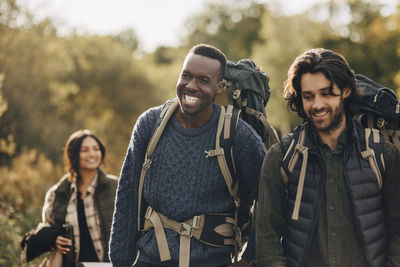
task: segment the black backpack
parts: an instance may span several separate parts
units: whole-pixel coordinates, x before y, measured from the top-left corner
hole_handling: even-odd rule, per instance
[[[389,89],[365,76],[360,74],[356,74],[356,86],[362,97],[361,102],[359,106],[360,114],[356,117],[358,124],[364,128],[377,129],[383,134],[384,139],[394,144],[400,152],[400,102],[393,90]]]
[[[361,152],[362,157],[366,159],[375,173],[377,177],[379,187],[381,188],[384,169],[383,148],[383,142],[381,142],[379,133],[382,133],[384,139],[394,144],[397,149],[400,153],[400,102],[393,91],[387,88],[365,76],[360,74],[356,74],[356,87],[361,96],[361,100],[358,106],[359,112],[354,118],[356,121],[364,130],[366,142],[365,147],[366,150]],[[305,127],[300,133],[296,145],[291,144],[287,149],[281,144],[282,150],[285,154],[281,169],[282,177],[285,184],[287,184],[288,178],[296,163],[303,153],[303,158],[308,158],[307,154],[308,150],[304,148],[303,144],[305,136]],[[298,215],[298,210],[293,213],[296,220]],[[302,172],[303,177],[299,179],[304,179],[305,172]],[[307,166],[304,162],[302,169]],[[290,172],[286,173],[285,169]]]

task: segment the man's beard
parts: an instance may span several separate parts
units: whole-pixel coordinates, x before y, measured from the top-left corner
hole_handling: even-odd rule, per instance
[[[344,117],[343,115],[345,111],[344,112],[344,108],[343,101],[341,101],[339,105],[336,109],[332,111],[332,118],[330,122],[327,126],[323,127],[318,127],[318,124],[315,124],[313,120],[309,118],[313,124],[316,129],[321,132],[328,133],[336,129],[340,126],[342,122]]]

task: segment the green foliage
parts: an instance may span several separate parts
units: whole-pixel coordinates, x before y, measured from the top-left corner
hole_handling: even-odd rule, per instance
[[[49,35],[44,28],[49,27],[40,24],[27,31],[9,29],[10,40],[1,47],[0,57],[4,58],[1,70],[5,75],[4,88],[4,95],[8,104],[8,110],[3,114],[2,123],[5,127],[0,128],[0,137],[13,136],[17,145],[16,150],[18,154],[24,147],[37,149],[56,162],[60,162],[63,146],[69,134],[80,128],[89,128],[99,135],[109,146],[109,154],[120,155],[124,153],[136,115],[155,102],[156,96],[150,83],[142,73],[141,66],[137,64],[133,58],[131,49],[111,36],[82,36],[60,37],[54,36],[52,30]],[[10,158],[3,153],[0,157],[4,159]],[[133,101],[139,98],[143,101]],[[113,132],[109,129],[119,129]]]
[[[316,46],[323,36],[327,34],[326,25],[313,22],[306,14],[287,16],[279,15],[275,13],[265,13],[262,19],[262,23],[263,27],[260,32],[261,37],[266,40],[264,44],[255,46],[252,57],[270,77],[271,97],[267,105],[266,111],[270,123],[275,127],[283,134],[289,132],[293,127],[301,122],[297,115],[287,110],[286,103],[283,99],[283,88],[284,82],[287,78],[287,71],[290,65],[296,57],[307,49]],[[292,45],[295,41],[296,45]],[[311,36],[309,32],[313,33]]]
[[[322,46],[339,52],[344,55],[356,73],[361,73],[379,81],[381,83],[390,88],[395,88],[395,75],[400,69],[400,54],[397,52],[400,46],[400,29],[399,24],[396,25],[394,21],[395,16],[399,16],[398,13],[390,16],[383,16],[381,13],[382,5],[373,2],[357,0],[341,3],[331,2],[331,11],[330,16],[327,21],[332,24],[336,19],[340,10],[347,10],[353,19],[347,23],[343,23],[336,28],[337,33],[321,40]]]
[[[187,21],[186,25],[187,37],[185,41],[186,48],[199,43],[208,43],[213,45],[224,51],[228,58],[236,61],[251,55],[253,46],[258,43],[263,43],[264,40],[260,37],[259,32],[262,26],[261,18],[266,10],[265,5],[249,0],[236,0],[232,1],[223,1],[217,4],[213,3],[208,4],[205,11]]]
[[[127,49],[133,52],[136,51],[139,45],[139,41],[137,38],[135,31],[132,29],[127,29],[122,31],[116,35],[112,37],[114,41],[115,40],[121,42]]]
[[[390,88],[400,88],[400,5],[389,14],[383,12],[382,6],[372,1],[363,0],[333,1],[317,5],[305,13],[287,16],[277,12],[275,8],[260,3],[254,0],[239,0],[210,3],[202,11],[186,21],[181,45],[174,47],[161,46],[152,53],[143,54],[139,59],[134,56],[140,43],[132,29],[128,29],[114,35],[76,35],[59,36],[56,27],[50,19],[38,21],[14,0],[0,1],[0,70],[2,85],[0,89],[0,207],[0,266],[19,266],[20,242],[23,234],[39,224],[45,191],[63,175],[61,163],[62,149],[68,136],[77,129],[88,128],[94,131],[106,145],[107,155],[105,171],[118,175],[134,123],[140,114],[149,107],[161,104],[167,99],[175,96],[175,87],[184,59],[189,48],[197,43],[209,43],[221,49],[231,61],[250,57],[269,74],[272,93],[267,109],[268,121],[283,135],[301,122],[297,115],[287,110],[282,91],[288,68],[295,58],[307,49],[315,47],[324,47],[342,53],[356,72],[365,74]],[[38,259],[27,266],[37,266],[42,259]]]
[[[49,187],[57,181],[62,176],[62,168],[54,164],[48,159],[42,155],[38,154],[36,150],[24,151],[18,156],[13,159],[11,168],[0,167],[0,186],[2,194],[0,194],[0,227],[2,230],[0,233],[0,266],[19,266],[21,249],[20,242],[24,234],[35,227],[40,221],[41,209],[43,204],[45,193]],[[39,260],[33,262],[31,266],[37,266]]]

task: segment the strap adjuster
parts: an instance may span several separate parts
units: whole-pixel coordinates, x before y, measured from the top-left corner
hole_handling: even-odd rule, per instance
[[[193,218],[192,227],[195,228],[199,228],[200,224],[201,216],[194,216]]]
[[[241,91],[237,89],[233,92],[233,97],[232,95],[233,99],[237,100],[235,99],[238,99],[241,93]]]
[[[185,236],[192,237],[192,226],[186,223],[181,223],[181,226],[179,234]]]
[[[145,215],[145,219],[149,219],[153,211],[153,209],[149,206],[146,211]]]
[[[212,150],[207,151],[203,151],[206,153],[206,158],[212,157],[220,155],[224,155],[224,150],[221,148]]]
[[[146,157],[144,163],[143,164],[143,168],[147,170],[147,168],[148,170],[152,162],[151,159]]]
[[[383,117],[379,117],[376,122],[377,123],[377,127],[380,129],[384,127],[386,122],[384,118]]]
[[[376,156],[375,155],[374,150],[373,150],[369,148],[366,149],[368,150],[362,151],[361,152],[362,156],[364,159],[368,159],[368,158]]]

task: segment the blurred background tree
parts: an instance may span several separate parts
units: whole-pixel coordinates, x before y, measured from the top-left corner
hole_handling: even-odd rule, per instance
[[[253,0],[241,0],[223,1],[208,4],[182,26],[183,38],[177,47],[161,46],[151,52],[139,54],[140,42],[133,27],[111,35],[94,35],[73,33],[61,35],[58,28],[52,20],[48,18],[38,21],[28,9],[15,0],[2,0],[0,6],[0,228],[0,266],[19,266],[20,242],[24,233],[39,224],[45,191],[60,178],[64,171],[62,163],[62,150],[68,136],[77,129],[90,128],[106,143],[107,152],[106,171],[118,175],[134,123],[140,114],[149,107],[161,104],[167,99],[175,96],[175,86],[187,50],[193,45],[199,43],[209,43],[218,47],[234,62],[242,58],[251,58],[269,75],[272,94],[266,109],[269,121],[282,135],[301,122],[295,114],[288,112],[282,97],[282,90],[289,66],[297,56],[308,48],[323,47],[337,51],[344,55],[356,72],[365,74],[400,93],[400,5],[394,10],[389,10],[384,6],[373,1],[363,0],[332,1],[317,5],[303,13],[290,15],[284,14],[279,1],[270,1],[266,4]],[[41,259],[37,259],[27,266],[37,266]]]

